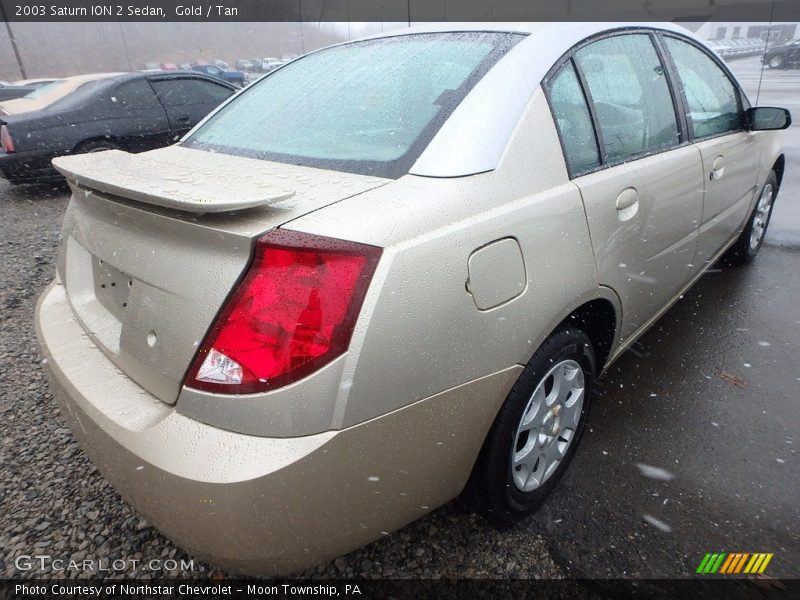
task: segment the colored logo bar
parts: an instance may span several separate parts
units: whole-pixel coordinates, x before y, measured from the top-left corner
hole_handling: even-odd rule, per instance
[[[707,553],[696,570],[696,574],[762,574],[773,557],[774,553]]]

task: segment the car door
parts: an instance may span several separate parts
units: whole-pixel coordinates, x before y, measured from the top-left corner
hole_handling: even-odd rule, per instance
[[[115,125],[116,133],[115,138],[120,146],[126,150],[136,152],[157,148],[169,144],[171,140],[171,127],[165,109],[157,99],[153,89],[144,77],[130,81],[123,82],[108,94],[107,102],[113,107],[117,124]]]
[[[706,50],[683,39],[664,35],[664,43],[675,70],[686,109],[689,132],[701,155],[704,173],[704,197],[695,264],[701,266],[714,259],[721,249],[739,232],[749,212],[756,188],[759,159],[759,145],[755,135],[744,130],[744,108],[738,87],[725,70]]]
[[[545,82],[571,176],[582,194],[600,282],[616,291],[623,305],[621,332],[623,340],[644,325],[689,281],[702,207],[702,166],[697,150],[686,143],[684,125],[673,99],[673,92],[654,35],[644,30],[604,37],[576,48],[556,73]]]
[[[167,113],[173,132],[173,136],[177,139],[186,133],[212,110],[231,95],[233,91],[229,86],[201,77],[175,77],[171,78],[155,78],[151,80],[157,96]]]

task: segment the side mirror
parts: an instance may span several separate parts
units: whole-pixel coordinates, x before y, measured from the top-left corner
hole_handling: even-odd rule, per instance
[[[752,131],[779,130],[788,128],[792,123],[790,111],[784,108],[766,107],[755,107],[747,109],[746,114],[747,130]]]

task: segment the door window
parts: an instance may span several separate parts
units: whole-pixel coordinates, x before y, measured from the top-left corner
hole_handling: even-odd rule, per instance
[[[166,106],[180,106],[213,102],[220,103],[233,93],[229,88],[206,80],[185,78],[171,79],[156,80],[152,82],[159,100]]]
[[[158,107],[159,105],[152,88],[144,79],[122,83],[112,95],[113,101],[119,106],[128,109],[138,109]]]
[[[693,45],[667,35],[665,42],[675,64],[688,106],[688,118],[692,126],[695,138],[706,138],[742,129],[742,115],[740,110],[736,88],[725,72],[703,51]]]
[[[595,111],[607,161],[620,162],[637,155],[648,154],[678,145],[680,136],[675,110],[665,71],[651,38],[646,34],[626,34],[602,39],[578,50],[574,57],[584,75]]]
[[[549,97],[551,107],[562,142],[565,159],[570,171],[573,175],[600,165],[600,160],[595,135],[588,106],[572,62],[570,60],[550,82]]]

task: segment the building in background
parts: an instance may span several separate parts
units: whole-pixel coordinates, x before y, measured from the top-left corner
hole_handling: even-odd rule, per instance
[[[750,23],[742,22],[707,22],[700,25],[694,32],[705,40],[725,40],[747,38],[756,38],[767,42],[768,46],[773,46],[782,44],[798,37],[798,23],[785,22],[781,23],[757,22]]]

